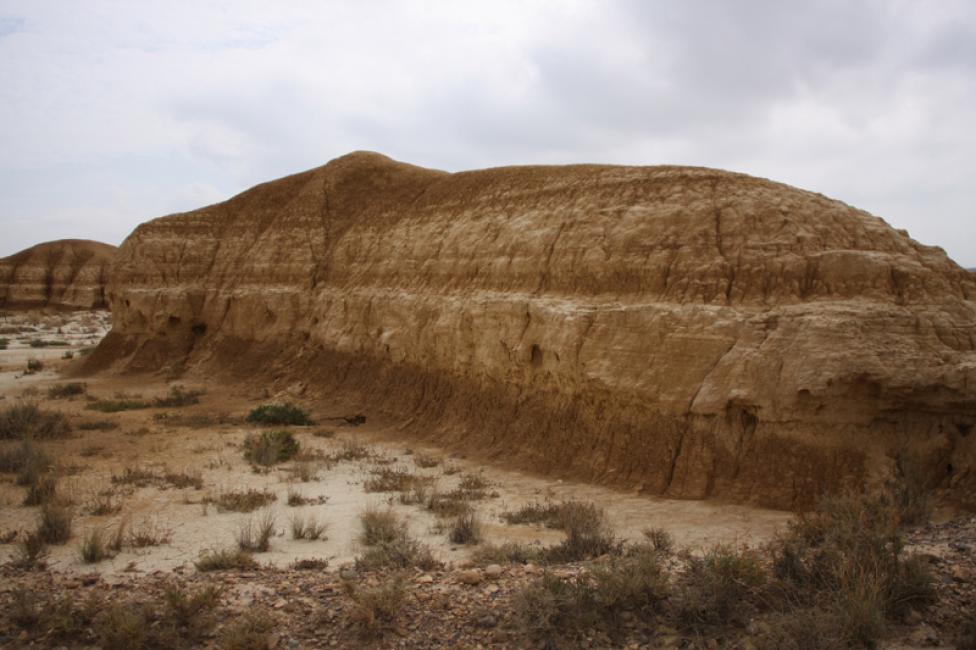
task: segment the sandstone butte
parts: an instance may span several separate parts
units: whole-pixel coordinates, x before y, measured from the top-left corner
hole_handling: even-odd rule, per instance
[[[0,308],[27,308],[92,309],[105,308],[107,304],[105,292],[111,262],[117,250],[115,246],[94,241],[66,239],[39,244],[0,260]]]
[[[976,279],[937,248],[921,245],[875,216],[817,194],[741,174],[693,167],[543,166],[446,173],[403,164],[377,154],[358,151],[306,172],[259,185],[225,202],[141,224],[120,247],[108,290],[115,326],[88,362],[88,369],[153,370],[175,365],[210,376],[259,378],[278,389],[303,387],[305,396],[347,400],[369,414],[399,418],[404,431],[513,466],[679,498],[715,498],[785,508],[809,506],[824,491],[877,484],[901,473],[916,473],[964,506],[976,503]]]

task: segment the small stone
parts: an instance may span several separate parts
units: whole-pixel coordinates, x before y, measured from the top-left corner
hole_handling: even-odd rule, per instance
[[[273,606],[274,609],[280,609],[284,608],[287,604],[288,602],[286,599],[282,598],[275,602]]]
[[[416,582],[420,584],[429,584],[433,583],[434,579],[430,574],[423,574],[416,579]]]
[[[476,626],[487,629],[495,627],[497,624],[497,620],[493,615],[489,614],[485,614],[476,620]]]
[[[486,577],[493,580],[498,579],[503,574],[503,569],[500,565],[496,564],[491,564],[484,568],[486,569],[484,571]]]
[[[339,570],[339,574],[341,579],[349,581],[358,579],[358,573],[354,565],[348,563],[342,565]]]
[[[524,566],[523,570],[525,574],[530,575],[538,575],[542,573],[542,570],[536,565],[532,563],[529,563]]]
[[[457,579],[460,583],[470,585],[478,585],[482,580],[482,575],[478,570],[474,569],[468,570],[457,572]]]

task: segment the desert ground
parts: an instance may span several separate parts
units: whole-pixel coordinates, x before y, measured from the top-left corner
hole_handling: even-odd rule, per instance
[[[757,568],[775,560],[777,542],[796,534],[794,514],[711,501],[670,500],[519,473],[401,438],[397,428],[357,414],[329,413],[327,400],[298,405],[287,395],[155,375],[71,377],[71,368],[112,326],[108,311],[7,313],[0,324],[0,410],[34,408],[48,427],[29,442],[38,466],[33,476],[23,470],[23,440],[2,440],[3,471],[0,487],[1,597],[6,607],[0,644],[17,647],[562,647],[845,647],[852,638],[831,638],[831,624],[817,644],[805,646],[790,625],[803,625],[750,600],[755,594],[745,573],[722,577],[695,574],[722,564],[754,562]],[[965,647],[966,614],[973,606],[975,519],[960,512],[936,508],[933,521],[903,532],[904,556],[918,556],[934,577],[929,592],[908,595],[905,608],[884,626],[886,647]],[[264,408],[288,403],[304,423],[253,422]],[[68,529],[32,552],[27,539],[47,524]],[[837,616],[813,601],[800,608],[808,615]],[[641,584],[616,584],[614,570]],[[582,589],[591,576],[598,576],[593,594]],[[706,604],[688,605],[696,588]],[[587,601],[579,612],[567,603]]]

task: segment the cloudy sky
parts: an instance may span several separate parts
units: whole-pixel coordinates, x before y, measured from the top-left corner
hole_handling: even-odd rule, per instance
[[[926,244],[939,245],[964,266],[976,266],[976,2],[922,1],[645,0],[277,2],[0,1],[0,256],[44,240],[77,236],[118,243],[142,220],[219,201],[262,181],[313,167],[355,149],[375,150],[405,161],[450,171],[508,164],[586,162],[707,165],[751,173],[827,194],[877,214]]]

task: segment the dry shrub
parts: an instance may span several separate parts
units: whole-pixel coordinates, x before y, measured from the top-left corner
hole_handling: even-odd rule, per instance
[[[103,399],[93,401],[88,404],[86,408],[103,413],[113,413],[131,410],[137,410],[146,409],[151,407],[151,403],[137,399],[120,398],[122,399],[107,400]]]
[[[151,618],[150,613],[144,605],[133,603],[119,603],[106,606],[95,618],[93,626],[98,645],[105,650],[133,650],[146,647],[149,639],[149,625]]]
[[[324,534],[328,526],[326,523],[319,523],[314,516],[305,517],[300,515],[295,515],[291,521],[291,526],[292,538],[296,540],[308,540],[312,541],[321,539],[325,539]]]
[[[473,510],[454,519],[449,526],[449,538],[452,543],[457,544],[474,545],[480,543],[482,536],[481,525],[476,513]]]
[[[368,546],[392,542],[405,531],[405,525],[392,510],[381,510],[371,507],[364,510],[359,517],[362,530],[359,539],[363,545]]]
[[[208,550],[195,563],[196,568],[202,572],[234,570],[254,570],[259,566],[250,553],[238,549]]]
[[[110,420],[94,420],[90,421],[85,421],[77,425],[80,430],[92,431],[94,430],[103,431],[118,429],[118,423]]]
[[[798,517],[772,547],[773,569],[782,598],[795,605],[796,610],[815,609],[829,612],[839,628],[838,634],[849,644],[871,645],[886,629],[888,620],[903,618],[911,609],[922,609],[936,600],[932,577],[926,563],[903,554],[903,541],[899,526],[902,520],[899,500],[890,494],[866,495],[849,495],[825,498],[816,511]]]
[[[203,501],[216,504],[218,511],[223,512],[227,511],[248,513],[263,507],[277,500],[276,494],[266,491],[260,491],[252,489],[244,491],[221,492],[216,498],[208,497]]]
[[[246,612],[223,630],[220,640],[220,647],[226,650],[269,650],[273,647],[271,633],[274,628],[274,622],[269,614],[261,610]]]
[[[164,647],[174,647],[182,644],[172,642],[201,641],[213,627],[217,621],[213,611],[219,606],[222,593],[221,588],[211,585],[192,591],[173,581],[164,587],[163,598],[163,608],[159,624],[161,631],[158,635],[171,641]]]
[[[602,510],[592,503],[567,502],[561,510],[560,527],[566,532],[566,539],[557,545],[545,549],[544,554],[545,559],[551,562],[572,562],[597,557],[619,549],[619,545],[614,538],[614,534]]]
[[[759,591],[768,578],[756,551],[745,548],[740,549],[729,545],[717,545],[710,549],[701,557],[689,555],[685,556],[685,566],[679,577],[673,604],[678,622],[687,629],[701,632],[712,626],[744,624],[744,618],[759,597]]]
[[[530,547],[514,542],[507,542],[501,545],[485,544],[474,550],[471,558],[474,563],[483,566],[491,564],[525,564],[529,562],[536,562],[542,559],[542,549]]]
[[[371,476],[364,481],[363,487],[366,492],[410,492],[417,484],[430,484],[433,479],[429,477],[424,477],[411,473],[405,468],[400,467],[394,468],[383,467],[371,470]]]
[[[79,550],[82,561],[87,564],[94,564],[113,556],[107,544],[102,530],[96,528],[89,530],[84,537]]]
[[[64,544],[71,538],[73,515],[69,507],[55,502],[48,502],[43,504],[40,511],[37,532],[46,543],[55,545]]]
[[[249,517],[241,523],[237,537],[238,548],[243,551],[252,552],[267,552],[270,548],[270,542],[275,533],[275,516],[271,510],[267,510],[256,521]]]
[[[375,588],[361,588],[350,582],[345,582],[344,587],[351,602],[348,617],[349,623],[363,639],[376,639],[394,628],[403,607],[405,592],[405,580],[399,572]]]
[[[0,440],[9,439],[51,439],[64,438],[69,434],[71,429],[66,417],[60,412],[40,410],[35,404],[26,403],[12,405],[0,411]]]
[[[328,560],[319,558],[306,558],[296,560],[288,567],[294,570],[314,570],[319,571],[327,569],[329,565]]]
[[[154,399],[153,404],[155,407],[166,408],[175,408],[198,404],[199,402],[199,396],[204,393],[201,391],[187,391],[181,386],[173,386],[165,397]]]
[[[275,464],[289,460],[299,452],[300,445],[291,432],[285,430],[264,431],[260,435],[248,434],[243,443],[244,456],[245,460],[258,465],[269,467]]]
[[[86,391],[86,384],[77,382],[62,384],[55,384],[48,389],[48,397],[51,399],[61,399],[68,398],[84,394]]]
[[[432,489],[426,500],[426,509],[439,517],[445,518],[461,516],[471,510],[471,506],[467,499],[465,494],[457,491],[442,493]]]
[[[47,544],[39,532],[35,531],[30,531],[20,536],[11,564],[16,567],[26,569],[44,569],[46,565],[44,561],[47,555]]]
[[[338,450],[329,455],[328,459],[333,462],[339,462],[344,461],[348,462],[368,459],[374,456],[372,451],[364,445],[351,441],[344,441]]]
[[[621,623],[624,613],[636,613],[649,618],[660,612],[669,592],[668,574],[662,564],[663,556],[651,550],[645,549],[627,556],[612,558],[608,565],[594,567],[590,573],[568,578],[557,577],[547,572],[515,594],[514,607],[521,630],[532,640],[546,647],[550,647],[569,642],[580,634],[590,635],[591,630],[600,629],[611,637],[618,635],[623,628]]]
[[[416,466],[422,468],[431,468],[435,467],[441,463],[441,459],[435,456],[422,454],[413,455],[413,460]]]
[[[306,411],[296,406],[287,404],[278,404],[262,405],[252,410],[246,418],[246,422],[270,425],[310,425],[314,423]]]

